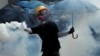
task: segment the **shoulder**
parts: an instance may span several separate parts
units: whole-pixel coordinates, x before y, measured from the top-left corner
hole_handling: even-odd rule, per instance
[[[47,21],[46,25],[47,24],[49,26],[56,27],[57,26],[55,22],[53,21]]]
[[[53,21],[47,21],[48,24],[57,24]]]

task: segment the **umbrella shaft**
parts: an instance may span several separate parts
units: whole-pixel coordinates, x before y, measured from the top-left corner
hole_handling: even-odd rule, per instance
[[[72,28],[73,26],[73,11],[72,13]]]

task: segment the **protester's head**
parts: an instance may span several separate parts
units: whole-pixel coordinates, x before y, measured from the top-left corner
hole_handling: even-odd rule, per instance
[[[41,14],[42,11],[44,11],[48,12],[48,8],[45,6],[39,6],[36,10],[36,14]]]
[[[39,6],[36,10],[36,15],[37,13],[38,20],[43,21],[44,21],[46,16],[48,13],[48,8],[44,6]]]

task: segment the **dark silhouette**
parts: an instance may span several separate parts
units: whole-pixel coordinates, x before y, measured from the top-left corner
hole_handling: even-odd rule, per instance
[[[61,56],[59,54],[60,44],[58,38],[72,33],[74,32],[74,28],[73,27],[67,32],[62,32],[64,33],[60,32],[59,31],[57,25],[52,21],[50,21],[46,20],[47,16],[46,16],[48,13],[48,8],[44,7],[45,6],[40,6],[37,10],[37,14],[38,12],[37,17],[37,18],[40,22],[41,24],[39,26],[32,28],[31,29],[31,30],[26,29],[24,30],[30,33],[35,34],[35,33],[39,35],[42,40],[42,49],[43,53],[42,56]]]

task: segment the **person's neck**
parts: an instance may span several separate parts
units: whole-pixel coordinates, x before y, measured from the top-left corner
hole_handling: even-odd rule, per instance
[[[42,23],[43,24],[44,24],[48,21],[45,20],[40,22]]]

